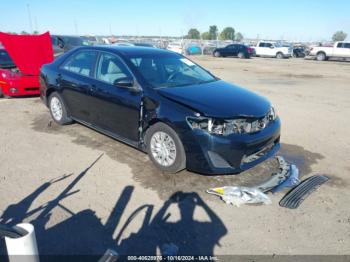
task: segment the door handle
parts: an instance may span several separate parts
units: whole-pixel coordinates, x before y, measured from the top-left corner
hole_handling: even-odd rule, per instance
[[[96,92],[97,89],[95,85],[91,85],[89,89],[90,89],[90,92]]]

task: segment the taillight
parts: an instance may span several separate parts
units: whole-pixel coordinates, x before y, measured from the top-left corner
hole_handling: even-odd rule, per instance
[[[253,49],[252,48],[248,48],[248,53],[252,53],[253,51]]]

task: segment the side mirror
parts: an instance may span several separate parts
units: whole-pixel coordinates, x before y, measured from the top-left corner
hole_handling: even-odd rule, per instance
[[[118,87],[125,88],[130,88],[134,86],[134,82],[133,78],[129,77],[125,77],[117,79],[116,79],[113,84]]]
[[[274,46],[270,46],[271,50],[272,49],[276,48]]]

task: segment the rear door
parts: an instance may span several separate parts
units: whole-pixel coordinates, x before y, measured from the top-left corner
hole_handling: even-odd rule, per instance
[[[64,101],[68,109],[70,115],[80,120],[90,123],[91,121],[91,109],[94,105],[89,93],[93,76],[98,53],[97,51],[89,50],[82,50],[74,53],[69,57],[66,60],[60,67],[59,81],[59,85],[61,88]]]
[[[230,45],[230,56],[237,56],[239,51],[239,47],[240,46],[236,45],[232,44],[234,45]]]
[[[343,47],[343,43],[338,43],[338,45],[337,43],[333,49],[333,54],[331,54],[335,57],[344,57],[345,51],[345,49]]]
[[[336,47],[333,49],[334,51],[333,55],[336,57],[350,57],[350,43],[338,43]]]
[[[350,42],[346,43],[343,44],[345,53],[347,58],[350,58]]]
[[[138,134],[141,100],[141,92],[136,92],[135,89],[123,87],[119,87],[114,84],[119,80],[117,79],[131,78],[135,79],[121,58],[115,54],[104,52],[100,52],[99,58],[96,67],[95,80],[91,90],[91,95],[94,105],[92,109],[93,113],[92,117],[94,125],[102,129],[132,141],[138,141]]]

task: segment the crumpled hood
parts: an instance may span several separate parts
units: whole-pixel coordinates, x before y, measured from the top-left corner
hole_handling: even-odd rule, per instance
[[[39,75],[40,68],[44,64],[53,62],[53,53],[52,44],[49,32],[45,33],[41,35],[16,35],[8,34],[0,32],[0,41],[4,47],[15,64],[23,74],[28,75]]]
[[[239,116],[252,117],[262,117],[266,115],[271,105],[268,100],[252,92],[240,87],[233,85],[221,80],[218,81],[197,85],[178,87],[173,87],[158,89],[157,91],[163,96],[169,99],[189,107],[209,117],[230,118]]]

